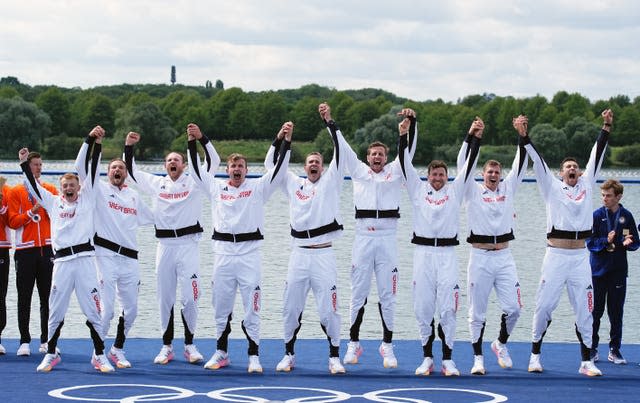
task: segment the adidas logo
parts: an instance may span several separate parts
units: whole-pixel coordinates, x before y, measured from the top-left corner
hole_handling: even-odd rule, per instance
[[[260,289],[261,291],[260,286],[255,286],[257,287],[253,290],[256,291],[260,291]]]
[[[398,271],[397,267],[393,269],[392,272],[393,273],[397,273]]]
[[[329,290],[333,291],[336,291],[337,289],[336,285],[333,285],[331,289]]]
[[[98,290],[95,288],[93,288],[91,292],[91,294],[98,293]]]
[[[195,273],[189,278],[192,279],[197,279],[198,277],[199,276]]]

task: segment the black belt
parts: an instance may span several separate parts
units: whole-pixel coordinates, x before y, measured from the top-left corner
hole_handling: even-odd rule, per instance
[[[323,226],[308,230],[304,231],[298,231],[292,228],[291,229],[291,236],[295,238],[311,238],[326,234],[338,230],[343,230],[343,225],[338,224],[337,220],[333,219],[335,220],[331,223]]]
[[[155,236],[158,238],[175,238],[180,237],[191,234],[199,233],[203,232],[203,228],[201,226],[199,222],[194,225],[187,227],[180,228],[175,230],[171,229],[161,229],[155,228]]]
[[[122,246],[116,243],[104,238],[100,238],[96,233],[94,236],[94,244],[110,250],[115,252],[126,257],[133,259],[138,259],[138,251]]]
[[[394,210],[364,210],[356,209],[355,214],[355,219],[372,218],[400,218],[399,209],[398,208]]]
[[[412,238],[411,243],[420,245],[441,247],[448,246],[454,246],[459,245],[459,240],[458,242],[457,236],[452,238],[427,238],[418,236],[414,233]]]
[[[231,242],[242,242],[256,240],[260,240],[265,239],[258,228],[255,232],[235,234],[229,233],[225,233],[217,232],[214,228],[214,232],[212,236],[212,240],[217,240]]]
[[[467,240],[468,243],[473,243],[494,244],[501,243],[513,240],[515,239],[512,229],[511,232],[496,236],[484,235],[478,235],[471,233]]]
[[[54,255],[54,259],[65,257],[82,252],[91,251],[96,250],[89,240],[87,243],[80,244],[61,249],[56,251]]]
[[[547,233],[547,239],[551,238],[566,239],[578,240],[585,239],[589,238],[593,232],[591,230],[577,231],[569,231],[559,230],[552,227],[551,232]]]

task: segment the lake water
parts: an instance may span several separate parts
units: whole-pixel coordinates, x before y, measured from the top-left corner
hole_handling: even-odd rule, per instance
[[[530,341],[531,325],[540,267],[545,250],[545,209],[535,182],[526,182],[519,188],[516,205],[517,218],[514,230],[517,239],[511,242],[511,247],[518,269],[524,306],[521,317],[511,337],[514,341]],[[263,265],[262,338],[282,338],[282,295],[290,251],[290,243],[287,199],[278,190],[266,205],[265,239],[262,247]],[[412,231],[412,211],[407,195],[403,191],[398,236],[400,282],[394,337],[400,339],[418,339],[418,330],[413,312],[411,283],[413,246],[410,242]],[[156,298],[154,264],[156,242],[152,226],[139,229],[138,237],[140,249],[141,283],[139,301],[139,316],[128,337],[161,338]],[[342,316],[342,337],[348,340],[350,283],[349,277],[351,249],[354,236],[354,225],[351,182],[347,179],[343,185],[341,211],[345,229],[342,237],[334,243],[338,266],[338,287],[340,312]],[[202,297],[199,304],[200,310],[196,338],[215,337],[213,311],[210,303],[213,254],[211,250],[211,212],[209,202],[205,201],[202,222],[206,232],[200,244]],[[640,343],[640,309],[640,252],[628,254],[630,264],[623,339],[623,343]],[[545,337],[546,341],[575,341],[574,317],[565,293],[560,304],[554,313],[553,322]],[[459,261],[459,281],[462,297],[458,317],[457,342],[468,343],[469,336],[467,321],[466,270],[470,247],[464,242],[457,249]],[[626,185],[622,202],[636,217],[640,219],[640,170],[617,171],[604,170],[602,178],[628,178],[635,182]],[[381,326],[377,306],[377,294],[373,286],[361,331],[361,339],[381,339]],[[62,337],[88,337],[86,321],[73,297],[62,332]],[[299,338],[326,338],[320,329],[312,293],[307,303]],[[17,338],[15,275],[12,261],[8,298],[7,326],[2,335],[5,338]],[[500,312],[495,295],[491,293],[484,340],[493,340],[498,334]],[[231,338],[244,338],[240,325],[242,310],[237,296]],[[72,168],[72,163],[45,163],[45,170],[63,171]],[[34,299],[31,328],[32,337],[38,338],[36,297]],[[463,241],[468,236],[465,211],[461,214],[460,237]],[[608,320],[604,317],[600,335],[602,344],[608,341]],[[18,168],[16,162],[0,162],[0,171],[14,171]],[[143,168],[151,172],[162,172],[161,164],[143,164]],[[20,175],[6,174],[11,185],[22,180]],[[250,173],[262,173],[262,166],[250,166]],[[179,319],[176,323],[176,335],[183,335]],[[56,182],[58,176],[47,176],[45,181]],[[292,166],[295,172],[302,173],[301,166]],[[601,206],[600,199],[595,198],[594,208]],[[112,322],[110,337],[114,336],[115,326]],[[531,168],[526,178],[534,178]],[[421,175],[425,175],[427,170],[421,169]]]

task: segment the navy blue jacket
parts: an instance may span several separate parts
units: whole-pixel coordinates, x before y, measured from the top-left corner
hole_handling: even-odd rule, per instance
[[[640,241],[638,238],[638,231],[632,214],[620,204],[619,206],[620,214],[614,213],[604,207],[600,207],[593,212],[593,224],[591,237],[587,239],[586,244],[590,252],[590,261],[593,277],[599,277],[609,272],[616,271],[623,271],[626,278],[628,273],[627,250],[634,251],[640,247]],[[615,250],[611,252],[607,252],[607,233],[615,228],[616,234],[614,240]],[[628,233],[633,236],[633,243],[626,248],[621,244],[624,238],[623,233],[624,229],[628,230]],[[613,223],[617,216],[617,223]]]

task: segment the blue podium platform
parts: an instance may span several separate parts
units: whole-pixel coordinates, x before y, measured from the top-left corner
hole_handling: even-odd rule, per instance
[[[175,359],[167,365],[156,365],[152,362],[161,345],[158,339],[131,339],[126,342],[126,354],[134,367],[107,374],[96,372],[89,363],[92,347],[89,339],[61,339],[59,346],[62,351],[62,361],[49,373],[37,373],[36,368],[42,357],[33,341],[31,357],[16,357],[18,340],[4,339],[7,354],[0,357],[0,397],[3,402],[61,402],[67,400],[79,401],[122,402],[176,401],[195,402],[259,402],[278,401],[301,402],[412,402],[593,401],[640,401],[640,345],[624,345],[623,352],[629,363],[625,365],[615,365],[606,361],[606,354],[598,364],[604,376],[591,378],[578,374],[580,360],[578,343],[544,343],[542,352],[543,374],[527,373],[530,344],[517,342],[508,344],[514,364],[512,369],[499,368],[488,342],[484,346],[487,375],[481,376],[469,375],[473,357],[470,343],[456,342],[453,358],[462,374],[458,377],[446,377],[440,374],[440,343],[434,345],[436,369],[431,376],[417,376],[413,373],[422,360],[422,351],[418,340],[394,340],[394,346],[399,365],[397,369],[384,369],[378,350],[379,341],[370,340],[362,341],[365,350],[358,364],[345,366],[348,372],[343,375],[331,375],[328,371],[328,344],[325,339],[299,340],[296,344],[296,368],[288,373],[275,372],[275,366],[284,353],[283,341],[270,339],[261,341],[260,358],[265,371],[261,374],[247,374],[246,340],[230,340],[229,348],[231,365],[216,371],[205,370],[201,365],[188,364],[182,356],[183,346],[181,339],[174,342]],[[199,338],[196,342],[206,361],[215,350],[215,340]],[[341,354],[344,354],[346,342],[342,342]]]

